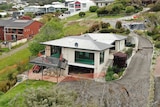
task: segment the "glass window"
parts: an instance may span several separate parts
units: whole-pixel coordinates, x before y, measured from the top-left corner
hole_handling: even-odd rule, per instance
[[[102,52],[100,52],[100,64],[104,63],[104,51]]]
[[[84,8],[86,8],[86,3],[83,3],[82,6]]]
[[[94,53],[83,52],[75,51],[75,62],[87,64],[94,65]]]

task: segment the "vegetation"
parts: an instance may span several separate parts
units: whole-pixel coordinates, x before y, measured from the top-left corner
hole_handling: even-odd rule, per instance
[[[82,17],[86,16],[85,15],[85,12],[79,12],[79,16]]]
[[[97,6],[90,6],[89,11],[92,12],[96,12],[98,8]]]
[[[160,2],[156,3],[151,9],[151,11],[157,12],[160,11]]]
[[[32,54],[32,55],[36,55],[40,52],[38,51],[44,50],[44,46],[39,43],[42,42],[43,42],[56,39],[60,38],[64,36],[63,30],[63,26],[61,22],[60,24],[60,21],[56,19],[51,19],[50,21],[46,23],[46,25],[41,28],[40,33],[36,35],[32,42],[29,44],[29,48]]]
[[[115,27],[115,28],[120,29],[122,28],[122,22],[121,21],[117,21]]]
[[[26,13],[25,12],[25,16],[29,16],[31,18],[35,18],[35,14],[34,14],[30,12]]]
[[[132,55],[133,49],[134,48],[130,48],[126,50],[125,53],[126,53],[128,58]]]
[[[0,77],[0,91],[6,92],[7,91],[16,83],[16,75],[23,72],[29,68],[28,59],[28,58],[30,55],[30,53],[28,49],[26,49],[28,48],[24,49],[18,52],[17,53],[5,58],[1,59],[0,62],[0,72],[1,76]]]
[[[8,10],[12,9],[13,4],[0,4],[0,10]]]
[[[147,26],[147,30],[146,34],[151,37],[152,37],[153,41],[154,39],[155,45],[153,45],[157,48],[160,48],[160,42],[159,44],[160,37],[159,33],[160,34],[159,30],[160,32],[160,19],[159,18],[160,12],[155,12],[157,13],[152,13],[144,14],[146,26]]]
[[[123,72],[124,72],[124,68],[119,68],[116,66],[112,66],[114,67],[109,66],[107,71],[105,79],[107,80],[105,81],[109,81],[117,79],[122,76]]]
[[[35,90],[38,88],[43,87],[49,88],[54,86],[55,84],[55,83],[44,81],[29,80],[25,81],[21,83],[15,87],[11,89],[6,93],[4,94],[2,93],[0,97],[0,107],[13,107],[15,106],[13,105],[9,105],[14,102],[10,102],[12,101],[18,97],[21,99],[19,101],[15,101],[23,104],[24,104],[24,96],[22,96],[26,93],[25,92],[27,89],[30,90],[32,89]],[[16,106],[15,107],[23,107],[25,106],[18,105]]]
[[[103,16],[109,15],[113,14],[111,15],[118,14],[122,14],[135,13],[141,11],[143,8],[142,9],[141,5],[135,5],[131,6],[131,4],[132,4],[130,0],[122,0],[118,1],[120,0],[116,0],[111,4],[110,4],[105,7],[104,7],[97,9],[97,15],[98,17]]]

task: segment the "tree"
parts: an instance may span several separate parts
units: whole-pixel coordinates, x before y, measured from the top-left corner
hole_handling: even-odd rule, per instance
[[[79,12],[79,16],[82,17],[86,16],[85,15],[85,12]]]
[[[98,8],[97,6],[90,6],[89,11],[92,12],[96,12]]]
[[[60,38],[64,36],[63,30],[63,26],[62,24],[59,20],[55,19],[51,19],[50,21],[45,24],[46,25],[42,27],[39,33],[40,34],[37,34],[33,40],[29,45],[29,48],[32,54],[32,55],[36,55],[40,52],[38,51],[44,50],[44,46],[39,44],[41,43],[39,42],[43,42],[56,39]]]
[[[133,13],[135,10],[136,9],[132,6],[128,6],[125,8],[125,12],[128,13]]]
[[[119,29],[122,28],[122,22],[121,21],[117,21],[115,27],[115,28]]]

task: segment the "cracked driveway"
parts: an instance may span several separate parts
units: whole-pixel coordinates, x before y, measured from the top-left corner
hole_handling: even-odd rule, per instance
[[[71,89],[77,91],[80,95],[79,102],[84,103],[82,104],[87,104],[87,102],[92,101],[100,107],[146,107],[148,102],[149,88],[150,68],[151,64],[152,52],[153,52],[152,45],[149,40],[146,39],[137,35],[138,39],[139,39],[138,48],[139,49],[132,58],[132,59],[129,65],[123,78],[122,79],[104,83],[94,82],[96,81],[83,80],[85,81],[64,82],[60,83],[60,87],[61,86],[67,85],[69,89]]]

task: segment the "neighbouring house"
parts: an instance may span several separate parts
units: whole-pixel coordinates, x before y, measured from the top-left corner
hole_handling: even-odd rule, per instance
[[[22,16],[24,15],[24,11],[22,10],[18,10],[20,11],[14,11],[12,14],[12,18],[17,18],[17,19]]]
[[[69,2],[68,5],[68,12],[69,10],[71,14],[72,13],[79,11],[88,11],[90,6],[95,6],[95,3],[93,1],[89,0],[76,0],[72,2]]]
[[[107,6],[108,4],[114,2],[114,0],[94,0],[94,1],[96,4],[96,6],[101,7]]]
[[[12,19],[8,20],[0,20],[0,40],[5,41],[10,41],[10,42],[14,41],[18,41],[22,39],[27,39],[31,38],[38,33],[40,29],[43,25],[42,23],[37,21],[31,20],[15,20]]]
[[[30,6],[24,7],[24,13],[30,12],[35,14],[38,15],[43,14],[50,13],[63,10],[67,10],[67,7],[64,6],[64,4],[51,4],[53,5],[47,4],[49,5],[39,6]]]
[[[45,57],[38,57],[34,59],[30,60],[30,63],[36,64],[42,66],[55,67],[59,67],[59,65],[61,65],[60,61],[61,59],[65,59],[66,62],[67,60],[68,66],[65,66],[63,74],[66,75],[70,74],[87,73],[91,73],[95,74],[92,76],[94,77],[101,73],[101,72],[105,72],[103,69],[108,61],[109,59],[110,53],[110,49],[116,49],[113,47],[118,47],[118,50],[122,50],[122,46],[124,49],[125,43],[126,42],[124,42],[126,38],[116,34],[111,34],[107,33],[103,34],[97,33],[93,34],[89,33],[90,34],[86,34],[79,36],[73,36],[65,37],[60,39],[43,42],[40,44],[46,45],[45,52]],[[106,36],[110,36],[107,38],[109,39],[108,41]],[[115,42],[120,41],[117,43]],[[97,39],[100,38],[102,39]]]

